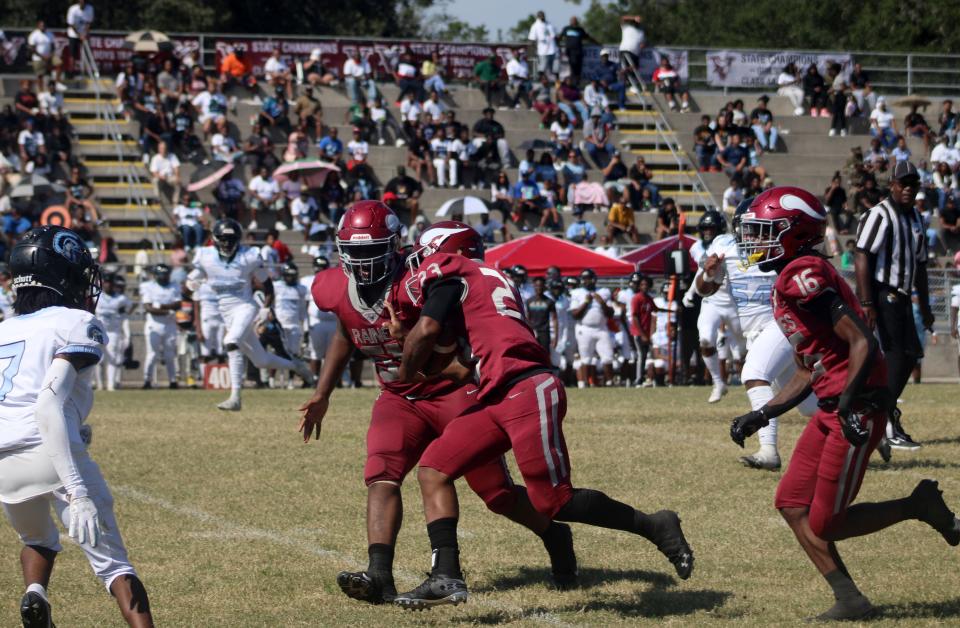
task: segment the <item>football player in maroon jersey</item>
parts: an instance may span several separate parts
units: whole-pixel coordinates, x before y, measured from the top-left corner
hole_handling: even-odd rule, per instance
[[[382,391],[373,406],[367,441],[365,480],[368,487],[367,522],[369,565],[366,571],[339,573],[337,580],[343,591],[351,597],[373,603],[390,602],[396,593],[392,567],[395,542],[403,518],[400,485],[428,444],[442,432],[448,422],[474,404],[475,386],[469,387],[445,379],[409,384],[396,377],[402,348],[385,327],[393,311],[407,312],[406,293],[397,279],[405,272],[399,250],[401,225],[396,215],[384,204],[372,201],[359,202],[346,212],[336,235],[342,268],[332,268],[316,274],[311,291],[319,309],[336,313],[339,328],[326,354],[315,393],[304,406],[300,426],[305,442],[315,433],[317,438],[331,395],[354,349],[372,359]],[[574,585],[578,577],[570,527],[552,521],[534,510],[522,486],[513,485],[502,460],[495,460],[467,475],[465,479],[490,509],[528,527],[542,539],[550,555],[554,582],[560,589]],[[477,257],[483,256],[483,245],[477,233],[466,224],[449,222],[435,224],[423,237],[444,233],[449,251]]]
[[[567,406],[564,388],[551,364],[549,354],[536,340],[522,313],[521,299],[515,287],[498,270],[464,257],[437,252],[436,240],[411,258],[419,264],[405,284],[416,310],[403,313],[408,320],[419,318],[403,342],[403,357],[397,373],[401,381],[418,381],[446,328],[454,327],[472,354],[479,387],[475,397],[481,408],[456,418],[423,452],[418,473],[433,556],[433,567],[428,579],[412,591],[396,596],[396,604],[413,609],[466,601],[467,589],[460,568],[457,535],[458,510],[453,480],[512,450],[535,509],[552,520],[579,522],[634,533],[651,541],[670,560],[680,578],[687,579],[693,570],[693,555],[683,535],[677,513],[666,509],[649,515],[593,489],[574,488],[570,476],[570,461],[561,426]]]
[[[830,263],[814,249],[824,239],[826,210],[815,196],[797,187],[775,187],[758,196],[741,218],[738,229],[739,245],[746,262],[779,273],[773,292],[774,318],[795,349],[801,370],[766,406],[733,420],[730,437],[742,447],[745,438],[767,424],[767,417],[781,415],[799,403],[813,389],[820,405],[801,435],[776,493],[776,505],[810,559],[832,588],[837,602],[817,619],[830,620],[858,619],[874,612],[871,603],[857,588],[839,556],[836,541],[870,534],[905,520],[921,520],[936,529],[952,547],[960,544],[960,524],[943,500],[936,481],[923,479],[908,497],[881,502],[852,504],[860,488],[869,457],[883,436],[890,399],[887,389],[886,363],[854,293]]]

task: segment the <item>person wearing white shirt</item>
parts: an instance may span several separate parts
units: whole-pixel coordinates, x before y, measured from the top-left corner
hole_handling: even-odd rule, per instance
[[[956,169],[957,164],[960,163],[960,152],[954,147],[948,146],[946,136],[940,138],[935,146],[931,151],[930,160],[931,165],[935,168],[937,163],[944,162],[948,164],[952,170]]]
[[[377,89],[372,77],[371,67],[366,59],[361,59],[360,53],[358,49],[344,62],[343,73],[346,89],[353,103],[361,103],[365,101],[374,100],[377,96]],[[362,98],[360,90],[366,90],[366,98]]]
[[[176,351],[177,329],[174,313],[180,308],[181,287],[171,281],[171,268],[165,264],[157,264],[153,269],[154,279],[140,284],[141,304],[146,313],[146,321],[144,327],[144,334],[146,345],[143,388],[147,389],[152,388],[154,372],[158,359],[162,359],[166,368],[170,388],[177,388],[176,367]]]
[[[517,55],[511,55],[506,66],[506,70],[509,88],[513,90],[512,103],[515,109],[519,108],[521,99],[524,101],[528,109],[532,107],[532,102],[530,96],[531,87],[529,66],[526,59],[526,52],[521,50]]]
[[[361,133],[359,128],[353,128],[353,138],[347,145],[347,152],[355,162],[365,162],[369,154],[369,143],[361,138]]]
[[[447,174],[449,174],[449,187],[456,187],[458,179],[458,155],[456,150],[460,146],[454,147],[452,142],[457,141],[454,135],[454,127],[448,127],[445,135],[437,135],[432,139],[430,144],[433,157],[433,164],[437,174],[438,187],[445,187],[448,182]]]
[[[248,187],[251,197],[250,203],[251,221],[248,227],[250,231],[258,228],[256,217],[258,211],[280,211],[281,196],[279,186],[266,167],[261,167],[259,173],[250,182]]]
[[[793,106],[795,116],[803,115],[804,111],[803,100],[804,102],[804,94],[801,84],[801,77],[797,74],[795,63],[789,63],[778,76],[777,81],[778,89],[777,94],[788,98]]]
[[[431,92],[430,97],[422,105],[422,110],[426,113],[430,115],[431,119],[434,123],[441,123],[443,119],[443,115],[446,109],[445,105],[439,101],[439,94],[436,92]]]
[[[620,20],[621,30],[621,41],[619,47],[621,65],[626,68],[640,68],[638,63],[641,52],[646,46],[646,40],[645,33],[641,26],[642,20],[641,16],[637,15],[623,15]]]
[[[172,209],[178,229],[184,242],[185,247],[189,251],[203,244],[204,234],[204,228],[201,220],[205,212],[198,202],[191,200],[189,192],[183,191],[180,202]]]
[[[545,73],[551,80],[555,77],[554,70],[558,49],[556,39],[556,32],[552,24],[546,21],[544,11],[539,11],[534,22],[531,26],[528,36],[528,40],[536,43],[538,59],[538,70]]]
[[[281,281],[274,284],[275,295],[273,309],[273,315],[282,330],[282,344],[290,356],[299,356],[304,327],[307,321],[307,302],[310,297],[310,290],[300,282],[299,272],[297,266],[288,262],[281,271]],[[288,382],[288,386],[292,384],[292,377]]]
[[[597,275],[592,269],[585,269],[580,274],[581,286],[571,292],[569,310],[575,322],[575,333],[581,364],[578,374],[578,388],[586,388],[590,379],[596,376],[596,366],[598,359],[602,367],[605,382],[612,382],[613,376],[612,366],[614,355],[613,340],[607,325],[609,317],[613,315],[613,309],[608,302],[611,296],[609,289],[603,288],[598,289],[596,285]]]
[[[180,184],[180,162],[176,155],[169,152],[167,142],[161,141],[158,146],[158,151],[151,159],[149,165],[149,171],[158,191],[171,200],[176,197]]]
[[[68,9],[66,17],[71,66],[70,71],[75,74],[78,70],[82,46],[88,36],[94,17],[94,7],[84,0],[80,0],[75,4],[71,5]]]
[[[38,79],[38,92],[37,96],[40,113],[46,116],[59,117],[63,116],[63,109],[64,101],[63,94],[56,87],[56,83],[52,80],[47,80],[42,77]]]
[[[401,117],[405,122],[414,123],[418,121],[423,109],[419,102],[416,101],[416,97],[413,92],[409,92],[406,97],[401,103],[400,111],[401,113]]]
[[[303,232],[305,243],[302,250],[304,253],[307,248],[306,242],[311,230],[312,225],[319,213],[319,209],[315,198],[309,195],[309,189],[303,185],[300,191],[300,195],[291,202],[291,209],[292,225],[294,230]]]
[[[34,72],[39,78],[53,72],[54,81],[58,81],[61,67],[61,60],[55,53],[55,40],[53,35],[46,27],[44,20],[38,20],[36,29],[28,35],[27,43],[31,52],[31,59]]]
[[[743,201],[744,195],[741,185],[738,179],[735,178],[730,180],[730,186],[724,191],[722,203],[725,212],[732,213],[738,205]]]
[[[42,133],[35,131],[32,119],[28,118],[24,122],[24,127],[18,135],[17,141],[20,149],[21,168],[25,171],[32,170],[33,161],[37,155],[46,152],[44,137]]]
[[[267,82],[275,87],[284,87],[288,100],[292,98],[292,76],[291,71],[287,64],[281,59],[279,47],[275,47],[270,56],[264,64],[264,72]]]
[[[871,113],[869,118],[871,127],[870,132],[872,136],[879,137],[884,147],[889,150],[896,145],[898,132],[896,126],[895,116],[887,110],[885,98],[881,97],[877,99],[876,106]]]

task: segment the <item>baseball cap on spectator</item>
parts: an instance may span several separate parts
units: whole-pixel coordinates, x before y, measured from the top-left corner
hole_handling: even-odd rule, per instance
[[[903,161],[897,161],[891,174],[891,179],[904,183],[915,183],[919,182],[919,174],[916,168],[911,162],[905,160]]]
[[[313,48],[310,54],[310,59],[319,60],[321,56],[321,50],[318,48]]]
[[[600,55],[602,57],[609,57],[610,54],[609,51],[605,50],[601,50]]]

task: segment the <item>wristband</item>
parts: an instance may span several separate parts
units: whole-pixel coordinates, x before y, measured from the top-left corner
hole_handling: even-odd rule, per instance
[[[701,276],[705,282],[714,282],[714,276],[713,274],[704,272]]]

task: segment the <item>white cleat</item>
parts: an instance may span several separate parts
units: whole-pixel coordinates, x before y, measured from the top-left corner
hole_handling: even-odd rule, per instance
[[[708,399],[708,403],[716,403],[720,401],[724,395],[726,395],[728,391],[727,385],[723,383],[718,384],[714,385],[713,389]]]
[[[219,410],[228,411],[241,411],[241,401],[240,397],[231,397],[226,400],[218,404],[217,407]]]
[[[307,364],[307,363],[299,359],[293,359],[293,365],[294,371],[301,377],[308,386],[313,386],[316,382],[315,376]]]
[[[765,456],[758,452],[748,456],[739,457],[739,460],[744,466],[755,469],[774,471],[780,470],[781,466],[781,460],[777,452],[771,456]]]

